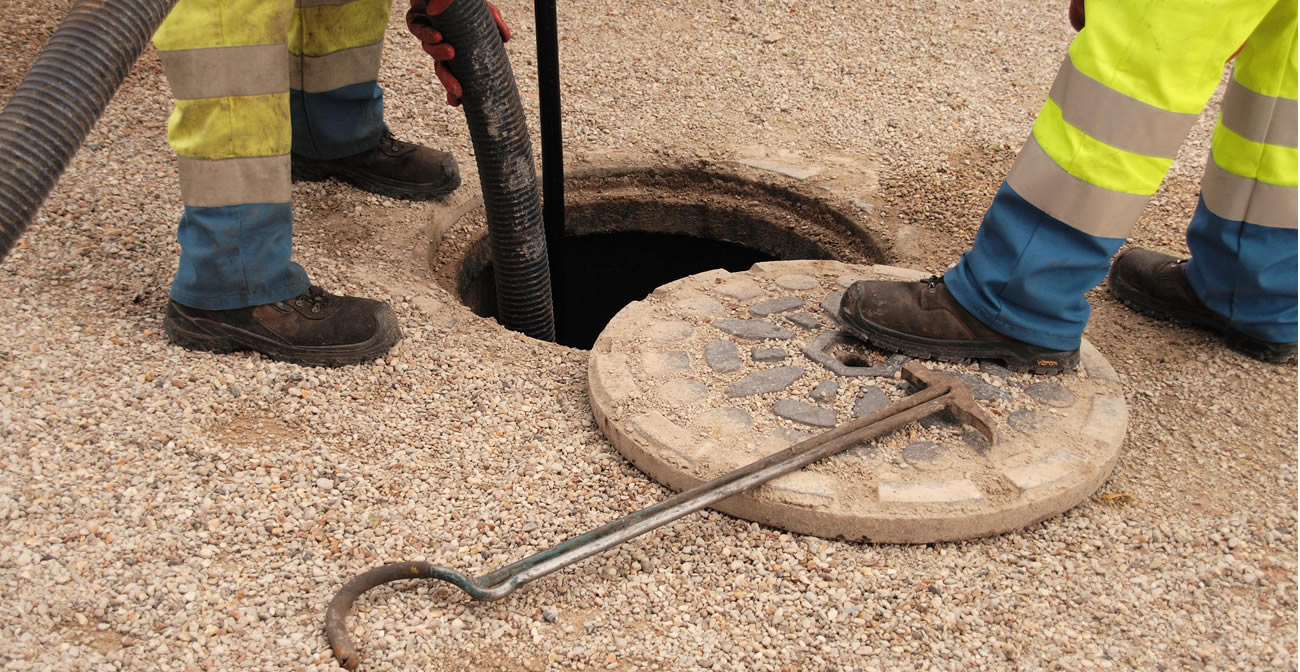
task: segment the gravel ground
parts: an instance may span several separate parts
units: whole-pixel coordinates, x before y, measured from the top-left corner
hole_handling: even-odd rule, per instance
[[[406,337],[383,362],[338,370],[307,369],[250,356],[197,355],[167,344],[159,327],[177,254],[178,183],[163,131],[170,102],[156,54],[147,52],[0,273],[0,659],[11,670],[336,670],[321,630],[325,604],[345,579],[382,561],[423,558],[473,573],[491,569],[661,499],[667,493],[624,461],[595,427],[585,395],[586,352],[527,340],[469,312],[413,269],[421,229],[440,204],[399,203],[331,184],[295,186],[299,259],[326,288],[388,298],[401,318]],[[1089,337],[1120,371],[1131,414],[1124,456],[1102,492],[1067,513],[1018,533],[972,542],[923,546],[852,544],[784,533],[717,514],[699,514],[531,585],[502,602],[475,605],[451,589],[418,583],[369,593],[352,621],[369,670],[490,670],[1281,669],[1296,669],[1296,367],[1262,365],[1225,350],[1210,335],[1141,318],[1095,290]],[[884,2],[575,2],[560,7],[568,156],[726,161],[769,151],[802,158],[855,157],[878,174],[876,225],[910,232],[918,242],[888,262],[941,271],[969,244],[984,209],[1026,135],[1070,36],[1063,2],[895,0]],[[467,174],[461,200],[478,189],[462,114],[442,106],[431,64],[393,21],[383,74],[390,124],[399,135],[456,151]],[[1214,118],[1205,115],[1134,235],[1135,242],[1178,253]],[[69,3],[11,0],[1,5],[2,91],[10,92]],[[498,1],[518,36],[509,44],[526,106],[535,103],[531,2]]]

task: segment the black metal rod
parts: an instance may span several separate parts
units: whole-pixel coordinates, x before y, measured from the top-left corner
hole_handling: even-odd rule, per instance
[[[562,271],[558,253],[565,228],[564,164],[561,113],[561,92],[559,70],[558,21],[555,0],[534,0],[535,16],[541,146],[543,213],[546,240],[550,251],[552,287],[559,288]],[[558,301],[561,293],[556,291]],[[557,303],[556,312],[561,311]]]

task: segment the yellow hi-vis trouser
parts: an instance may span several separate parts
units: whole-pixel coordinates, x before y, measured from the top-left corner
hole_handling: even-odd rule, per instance
[[[308,279],[302,268],[291,261],[290,152],[315,159],[341,158],[374,148],[384,132],[382,93],[376,81],[391,4],[389,0],[180,0],[153,37],[173,93],[175,106],[168,123],[168,141],[178,156],[184,210],[177,233],[183,250],[171,294],[177,302],[200,309],[220,310],[263,304],[290,298],[307,290]]]
[[[1077,348],[1090,311],[1084,293],[1099,283],[1150,197],[1160,185],[1186,135],[1222,79],[1224,64],[1241,45],[1214,134],[1212,154],[1202,184],[1202,197],[1187,233],[1193,260],[1186,266],[1190,284],[1204,302],[1242,331],[1267,342],[1296,342],[1297,27],[1296,0],[1087,0],[1086,26],[1072,43],[1029,138],[984,219],[973,247],[944,279],[957,301],[989,327],[1019,340],[1059,350]]]

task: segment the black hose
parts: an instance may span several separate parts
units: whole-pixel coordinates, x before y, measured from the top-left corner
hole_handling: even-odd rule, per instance
[[[510,63],[485,0],[456,0],[444,11],[431,19],[433,26],[455,50],[455,58],[446,64],[462,85],[463,94],[461,99],[475,152],[485,205],[497,294],[497,319],[503,326],[541,340],[555,340],[555,323],[546,239],[529,134]]]
[[[177,0],[82,0],[76,3],[44,46],[26,75],[0,113],[0,261],[7,255],[22,234],[164,18]]]

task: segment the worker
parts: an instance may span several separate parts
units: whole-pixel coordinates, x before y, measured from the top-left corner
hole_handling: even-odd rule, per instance
[[[1015,370],[1054,373],[1074,368],[1090,308],[1083,295],[1108,275],[1110,292],[1136,310],[1210,329],[1239,351],[1266,362],[1283,362],[1295,357],[1297,334],[1297,13],[1295,0],[1087,0],[1075,0],[1070,13],[1078,29],[1028,139],[985,215],[972,247],[948,273],[919,282],[859,281],[847,290],[838,314],[845,329],[883,349],[920,357],[994,359]],[[1157,190],[1184,139],[1221,80],[1225,64],[1238,50],[1214,132],[1200,197],[1186,235],[1191,258],[1182,259],[1145,249],[1129,249],[1114,259],[1151,195]]]
[[[153,37],[175,100],[166,135],[178,158],[184,212],[177,227],[181,253],[163,326],[169,338],[185,348],[222,352],[250,349],[272,358],[312,366],[340,366],[379,357],[401,338],[396,316],[388,304],[364,298],[331,294],[310,282],[304,268],[290,260],[292,245],[291,180],[341,179],[364,191],[406,200],[430,200],[450,194],[461,182],[453,155],[396,139],[384,122],[382,89],[376,84],[391,0],[179,0]],[[437,35],[423,35],[424,48],[447,61],[455,54]],[[496,10],[492,11],[505,40],[510,35]]]

